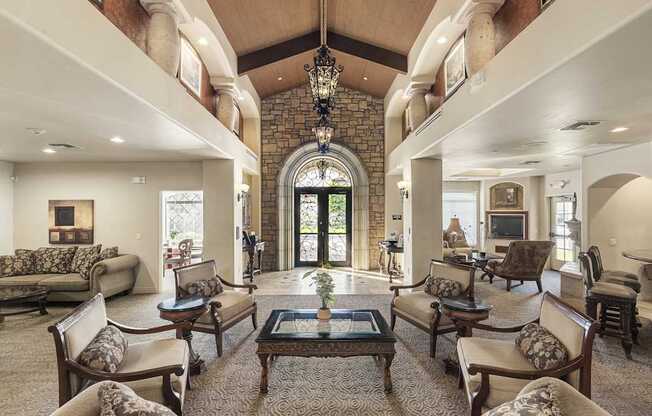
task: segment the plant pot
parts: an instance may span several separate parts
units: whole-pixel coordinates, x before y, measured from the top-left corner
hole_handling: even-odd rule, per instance
[[[317,318],[320,320],[327,320],[331,319],[332,313],[331,315],[331,310],[328,308],[320,308],[318,311]]]

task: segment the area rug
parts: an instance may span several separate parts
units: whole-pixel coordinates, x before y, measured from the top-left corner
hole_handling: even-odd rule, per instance
[[[442,361],[452,349],[454,337],[450,335],[439,338],[436,360],[428,355],[428,335],[399,319],[395,332],[398,338],[397,351],[392,367],[394,393],[384,394],[381,364],[370,357],[340,358],[303,358],[281,357],[273,363],[270,374],[269,394],[259,394],[260,365],[255,354],[257,331],[253,331],[250,319],[226,332],[224,356],[217,359],[213,336],[196,334],[193,344],[207,364],[207,370],[193,379],[193,389],[187,393],[184,415],[348,415],[468,415],[468,405],[455,377],[444,374]],[[70,307],[51,307],[49,316],[30,315],[8,319],[0,327],[0,413],[10,415],[47,415],[57,408],[57,386],[55,358],[52,338],[45,328],[69,311]],[[626,360],[618,341],[612,338],[596,339],[593,366],[593,399],[614,415],[648,415],[652,404],[652,349],[652,323],[646,321],[640,335],[640,346],[634,346],[633,361]],[[495,306],[491,319],[494,324],[508,324],[525,321],[536,316],[541,296],[520,288],[510,294],[482,282],[477,289],[480,295]],[[108,302],[108,313],[113,319],[135,326],[160,325],[155,306],[162,296],[142,295],[119,298]],[[258,296],[260,327],[273,308],[313,307],[319,303],[315,296]],[[338,295],[337,308],[377,308],[388,318],[391,295]],[[488,336],[478,331],[475,336]],[[131,336],[131,341],[144,338]]]

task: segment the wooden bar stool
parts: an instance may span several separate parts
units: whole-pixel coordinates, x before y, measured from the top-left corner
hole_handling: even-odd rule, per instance
[[[632,288],[614,283],[600,282],[594,282],[591,259],[587,253],[581,252],[578,257],[582,265],[584,281],[586,292],[586,312],[593,319],[598,319],[598,304],[600,308],[600,328],[598,332],[601,336],[607,335],[619,337],[627,358],[632,360],[631,353],[633,340],[637,340],[638,332],[635,317],[637,294]]]

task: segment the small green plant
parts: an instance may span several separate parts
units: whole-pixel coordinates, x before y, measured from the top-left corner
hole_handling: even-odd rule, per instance
[[[315,286],[316,290],[316,294],[320,297],[322,305],[321,308],[326,309],[335,302],[335,298],[333,294],[335,286],[332,277],[327,270],[331,267],[325,262],[320,269],[314,269],[304,274],[303,278],[310,278],[312,281],[311,286]]]

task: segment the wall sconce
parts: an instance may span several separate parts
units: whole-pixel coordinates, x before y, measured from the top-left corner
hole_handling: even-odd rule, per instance
[[[239,185],[237,197],[238,202],[240,202],[249,191],[250,188],[248,184],[243,183]]]
[[[401,199],[406,198],[404,199],[408,199],[408,194],[409,182],[405,181],[399,181],[397,184],[398,187],[400,192]]]

